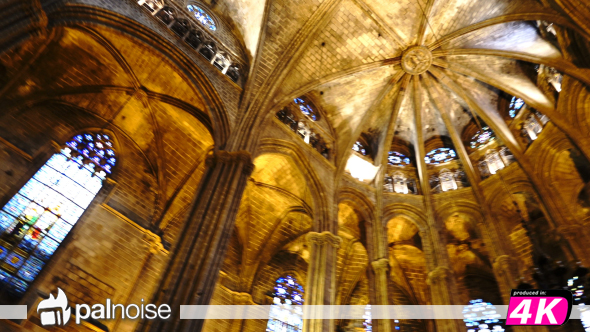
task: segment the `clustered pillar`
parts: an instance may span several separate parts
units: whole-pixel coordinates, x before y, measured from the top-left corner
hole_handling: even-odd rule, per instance
[[[388,276],[389,260],[386,258],[381,258],[371,263],[375,276],[375,291],[376,305],[389,305],[388,300]],[[391,325],[389,320],[379,319],[381,320],[373,320],[374,331],[379,332],[386,332],[391,331]]]
[[[167,320],[144,321],[138,328],[139,331],[201,331],[204,320],[179,320],[179,305],[205,305],[209,304],[234,225],[239,204],[249,176],[253,170],[250,153],[243,151],[234,152],[214,151],[206,158],[206,170],[195,197],[191,211],[186,221],[170,262],[153,302],[167,304],[173,309],[173,316]]]
[[[317,306],[322,305],[330,305],[334,304],[336,292],[336,255],[342,241],[340,237],[326,231],[321,233],[311,232],[307,234],[307,240],[310,251],[310,258],[307,278],[305,304]],[[304,332],[322,332],[335,330],[334,320],[323,319],[309,319],[304,321]],[[308,311],[313,315],[318,314],[315,310]]]

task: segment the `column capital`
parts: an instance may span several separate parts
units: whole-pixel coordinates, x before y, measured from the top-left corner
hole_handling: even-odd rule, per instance
[[[504,274],[512,279],[516,279],[519,275],[517,266],[519,265],[515,263],[515,259],[507,255],[503,255],[496,257],[492,265],[494,273],[502,275]]]
[[[497,256],[494,261],[493,264],[494,269],[499,268],[506,265],[512,265],[513,259],[508,255],[500,255],[502,256]]]
[[[150,253],[154,254],[163,253],[167,253],[167,250],[164,248],[161,237],[154,233],[148,230],[144,230],[144,239],[147,243],[149,248]]]
[[[387,270],[389,266],[389,259],[385,258],[380,258],[380,259],[373,261],[371,264],[375,273],[383,272],[387,271]]]
[[[233,293],[232,294],[233,300],[233,304],[240,305],[250,305],[254,304],[251,294],[243,292],[235,292]]]
[[[243,173],[246,175],[250,175],[254,169],[254,165],[252,162],[251,154],[247,151],[240,151],[230,152],[222,150],[216,150],[218,151],[213,151],[209,154],[208,154],[205,162],[208,167],[211,167],[217,164],[230,164],[243,163],[244,165]]]
[[[564,237],[569,241],[573,240],[580,235],[580,233],[582,226],[580,225],[574,224],[571,224],[567,225],[562,225],[557,228],[557,232]]]
[[[32,0],[34,1],[23,2],[23,6],[25,10],[31,15],[31,25],[34,29],[33,34],[38,36],[44,34],[46,30],[48,23],[48,18],[46,13],[43,9],[43,7],[40,0]]]
[[[329,244],[336,249],[339,248],[342,241],[341,237],[335,235],[330,232],[326,231],[321,233],[313,232],[309,232],[306,236],[307,241],[316,245],[321,246],[325,244]]]
[[[438,267],[431,271],[428,275],[427,279],[427,283],[428,285],[432,285],[433,283],[437,283],[443,280],[446,280],[453,275],[453,271],[449,268],[444,266],[438,266]]]

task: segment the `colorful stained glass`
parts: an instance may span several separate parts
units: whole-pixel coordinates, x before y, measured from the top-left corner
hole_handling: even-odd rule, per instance
[[[27,199],[17,194],[7,203],[3,210],[13,215],[19,215],[26,208],[30,201]]]
[[[216,29],[216,25],[215,22],[204,10],[197,6],[193,5],[189,5],[188,4],[187,9],[194,14],[195,18],[203,25],[213,31],[217,30]]]
[[[47,162],[0,211],[0,284],[8,286],[8,292],[18,295],[23,294],[64,239],[100,189],[104,180],[116,161],[112,143],[108,135],[88,133],[74,137],[61,152],[51,157]]]
[[[58,241],[62,241],[72,228],[72,225],[69,224],[62,219],[59,219],[51,228],[49,231],[48,235],[52,238]]]
[[[410,163],[410,159],[404,155],[398,152],[394,151],[390,151],[388,154],[388,162],[390,165],[397,166],[402,166],[409,165]]]
[[[12,223],[14,221],[14,217],[3,211],[0,211],[0,233],[4,232]]]
[[[15,252],[11,252],[4,260],[4,265],[7,265],[13,268],[18,268],[22,265],[24,261],[24,257],[21,255]]]
[[[9,292],[19,296],[22,296],[28,287],[30,285],[21,279],[13,277],[7,281],[8,285]]]
[[[44,263],[38,259],[34,257],[30,257],[17,274],[17,276],[26,281],[31,282],[34,280],[43,267]]]
[[[302,330],[303,323],[302,318],[302,306],[304,301],[303,297],[304,293],[303,287],[299,285],[295,278],[290,275],[278,279],[276,281],[274,297],[266,330],[268,332],[282,332],[286,331],[293,332],[297,332]]]
[[[59,243],[50,238],[45,238],[43,242],[38,246],[34,253],[34,255],[41,259],[45,261],[48,260],[58,247]]]
[[[509,108],[509,116],[512,118],[516,117],[516,116],[523,107],[525,104],[525,103],[522,99],[515,97],[513,97],[510,103]]]
[[[8,246],[4,244],[0,244],[0,260],[3,260],[9,252],[9,246]]]
[[[7,282],[11,278],[11,274],[2,270],[0,270],[0,285],[2,285]]]
[[[476,149],[482,147],[488,143],[494,140],[495,140],[495,136],[492,130],[487,126],[485,126],[472,137],[470,144],[471,148]]]
[[[490,303],[485,302],[480,299],[478,300],[471,300],[468,305],[464,307],[463,314],[465,318],[463,321],[465,322],[468,332],[504,332],[503,321],[500,320],[501,315],[496,312],[496,308]]]
[[[426,164],[441,164],[456,159],[457,156],[454,150],[450,148],[437,148],[427,153],[424,159],[425,159]]]
[[[361,142],[357,141],[358,142],[355,142],[352,148],[355,151],[365,156],[368,154],[368,150],[366,148]]]
[[[302,113],[309,117],[314,121],[317,121],[319,117],[318,114],[312,106],[302,98],[295,98],[294,101],[298,106]]]
[[[366,332],[371,332],[373,331],[372,326],[372,321],[371,306],[369,303],[365,308],[365,313],[363,316],[364,320],[363,322],[363,326]]]

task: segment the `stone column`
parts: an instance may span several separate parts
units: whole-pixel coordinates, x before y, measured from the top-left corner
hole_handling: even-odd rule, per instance
[[[173,252],[170,262],[152,303],[167,304],[172,308],[172,316],[167,320],[157,320],[145,321],[138,327],[138,331],[201,331],[204,320],[179,320],[180,305],[206,305],[210,301],[219,272],[234,225],[238,207],[249,176],[253,169],[250,153],[243,151],[234,152],[218,151],[209,155],[206,160],[206,170],[196,193],[192,207]]]
[[[550,2],[553,2],[559,6],[567,15],[587,33],[590,34],[590,6],[586,1],[582,0],[553,0]]]
[[[375,276],[375,291],[376,305],[389,305],[388,292],[388,277],[389,259],[385,258],[381,258],[371,263]],[[374,331],[379,332],[387,332],[391,331],[391,325],[389,320],[379,319],[381,320],[373,320],[373,325]]]
[[[430,287],[432,300],[432,305],[458,305],[459,304],[457,289],[455,283],[454,273],[447,267],[439,266],[433,270],[428,274],[427,283]],[[465,326],[461,320],[455,320],[437,319],[435,322],[437,332],[453,332],[465,330]]]
[[[590,232],[588,232],[588,226],[590,226],[590,222],[587,221],[583,224],[578,224],[562,225],[557,228],[557,233],[567,240],[561,242],[562,247],[566,247],[564,249],[569,249],[584,266],[590,266],[590,248],[587,243],[588,236],[590,236]]]
[[[493,270],[501,292],[505,306],[509,304],[510,294],[512,289],[517,287],[519,282],[517,265],[516,261],[507,255],[503,255],[496,258],[493,264]],[[533,326],[513,326],[512,329],[516,332],[546,332],[548,331],[547,327]]]
[[[517,268],[517,262],[508,255],[497,256],[493,264],[493,270],[497,283],[498,281],[499,290],[502,296],[504,304],[507,305],[509,304],[510,294],[511,290],[516,287],[519,280],[519,272]]]
[[[48,17],[43,8],[41,0],[4,0],[1,5],[2,9],[0,13],[0,22],[12,22],[12,24],[2,27],[2,37],[0,37],[0,53],[3,53],[27,39],[31,37],[43,36],[47,34]]]
[[[233,296],[233,304],[236,305],[257,305],[252,301],[252,297],[249,293],[245,293],[241,292],[243,293],[234,293]],[[236,320],[232,320],[231,331],[232,332],[241,332],[244,324],[244,320],[238,319],[234,319]]]
[[[341,243],[341,238],[329,232],[326,231],[321,233],[313,232],[308,233],[306,238],[310,249],[310,258],[307,277],[305,295],[305,305],[333,305],[335,300],[336,290],[336,267],[337,251]],[[303,332],[317,332],[334,331],[335,327],[334,320],[308,319],[304,321]]]

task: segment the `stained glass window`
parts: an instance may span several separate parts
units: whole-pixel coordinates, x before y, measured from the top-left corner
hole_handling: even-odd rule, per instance
[[[371,306],[369,303],[365,308],[365,313],[363,316],[364,320],[363,322],[363,326],[366,332],[371,332],[373,331],[372,327],[372,323]]]
[[[444,192],[451,190],[455,190],[458,189],[457,183],[455,180],[455,175],[451,171],[447,169],[443,169],[440,173],[440,178],[439,176],[440,181],[441,189]]]
[[[542,125],[540,124],[536,117],[531,114],[524,123],[523,128],[525,131],[529,136],[531,140],[536,140],[543,129]]]
[[[501,316],[496,310],[495,306],[480,299],[476,300],[471,300],[468,305],[464,307],[463,311],[464,319],[467,328],[467,332],[500,332],[504,331],[503,322],[499,319]]]
[[[112,141],[107,134],[83,134],[75,136],[59,153],[52,156],[4,207],[0,211],[0,286],[6,288],[12,295],[21,296],[30,285],[75,224],[101,188],[104,180],[115,165],[116,159]]]
[[[297,105],[303,114],[304,114],[312,119],[313,121],[317,121],[319,118],[318,114],[311,105],[302,98],[295,98],[294,101]]]
[[[498,170],[503,169],[505,166],[500,155],[497,151],[493,150],[489,150],[486,154],[485,159],[488,169],[491,174],[496,174]]]
[[[303,324],[302,317],[303,313],[302,310],[304,290],[302,286],[298,284],[297,279],[290,275],[278,278],[276,282],[273,303],[271,307],[269,320],[267,325],[266,332],[295,332],[302,331]]]
[[[472,137],[470,144],[471,148],[476,149],[481,147],[494,140],[495,140],[495,136],[492,130],[487,126],[485,126]]]
[[[393,174],[393,187],[395,192],[398,193],[407,194],[408,192],[408,186],[406,182],[406,178],[401,172],[397,172]]]
[[[367,156],[368,154],[368,150],[361,142],[357,141],[358,142],[355,142],[352,148],[355,151],[363,155],[363,156]]]
[[[457,157],[456,153],[453,149],[449,148],[437,148],[427,153],[424,159],[427,164],[439,164],[447,162],[452,160],[456,158]]]
[[[567,289],[571,291],[573,296],[574,303],[572,304],[577,305],[580,314],[581,322],[585,332],[590,332],[590,306],[587,305],[587,299],[585,285],[585,278],[583,277],[574,276],[574,277],[568,280]]]
[[[203,25],[213,31],[217,30],[216,29],[216,26],[215,22],[204,10],[197,6],[193,5],[189,5],[188,4],[187,9],[194,14],[195,18]]]
[[[410,163],[410,159],[404,155],[398,152],[394,151],[390,151],[388,154],[388,162],[390,165],[397,166],[402,166],[409,165]]]
[[[525,103],[522,99],[515,97],[513,97],[510,103],[509,108],[509,116],[512,118],[516,117],[516,116],[523,107],[525,104]]]

